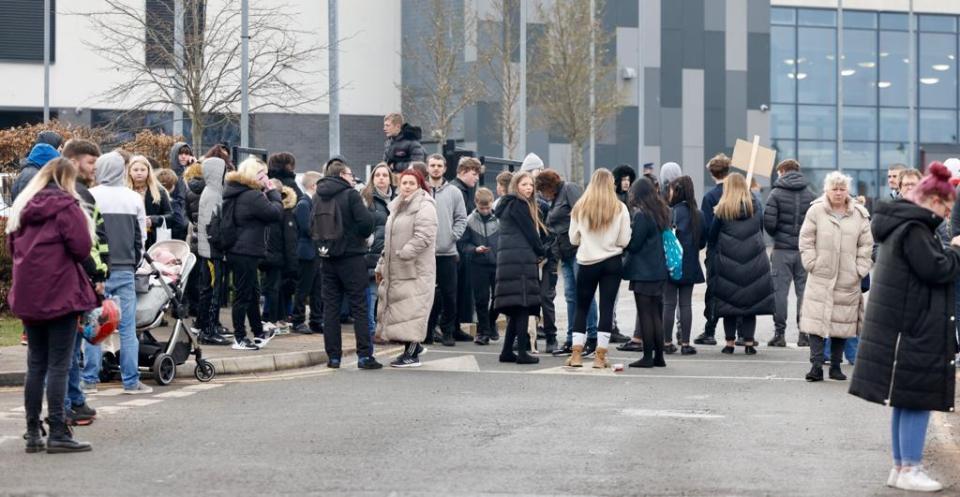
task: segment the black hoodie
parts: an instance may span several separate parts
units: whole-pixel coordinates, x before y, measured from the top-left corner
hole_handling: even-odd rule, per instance
[[[416,161],[426,161],[426,154],[420,142],[421,136],[421,128],[404,123],[398,135],[388,138],[385,143],[384,161],[388,163],[395,172],[399,173],[408,168],[410,163]]]
[[[233,254],[261,258],[266,257],[267,241],[266,234],[268,226],[283,220],[283,209],[280,192],[276,190],[271,190],[265,193],[261,190],[261,186],[255,181],[248,181],[237,172],[231,172],[226,175],[223,197],[224,207],[222,212],[226,212],[228,204],[235,203],[234,211],[235,221],[237,228],[237,241],[228,251],[228,255]]]
[[[809,183],[800,171],[791,171],[779,177],[774,184],[764,210],[763,222],[765,231],[774,238],[774,245],[775,249],[798,250],[799,233],[811,202],[816,198],[809,188]]]
[[[345,245],[342,257],[361,255],[366,255],[368,251],[367,238],[374,232],[374,216],[366,207],[360,194],[343,179],[338,177],[325,176],[317,183],[316,197],[314,201],[314,209],[319,201],[334,198],[339,205],[340,216],[343,223],[343,230]]]
[[[922,410],[954,411],[955,398],[955,354],[957,350],[955,322],[955,281],[960,274],[960,248],[943,248],[935,233],[943,219],[928,210],[904,199],[878,203],[871,226],[879,250],[872,277],[872,286],[867,304],[850,393],[866,400],[894,407]]]

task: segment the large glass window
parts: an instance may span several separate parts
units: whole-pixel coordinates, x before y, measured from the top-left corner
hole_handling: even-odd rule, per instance
[[[935,15],[918,15],[919,24],[918,22],[920,31],[955,33],[957,30],[957,20],[955,16]]]
[[[796,10],[791,8],[779,8],[773,7],[770,9],[771,15],[771,24],[776,25],[796,25]]]
[[[843,101],[845,105],[876,105],[877,97],[876,83],[877,79],[877,43],[875,31],[859,30],[844,30],[844,50],[843,67],[841,74],[843,85]]]
[[[875,142],[862,142],[844,141],[840,164],[843,169],[851,169],[866,170],[875,169],[877,165],[877,147]]]
[[[779,161],[789,158],[797,159],[796,144],[792,139],[772,139],[772,146],[776,152],[776,160]]]
[[[837,168],[836,151],[836,142],[814,141],[799,141],[798,159],[802,167],[833,169]]]
[[[919,113],[919,141],[925,143],[957,143],[956,118],[956,112],[952,111],[925,109],[921,109]]]
[[[796,29],[792,27],[771,26],[771,62],[770,66],[772,71],[771,83],[771,102],[794,102],[796,87]]]
[[[919,94],[921,107],[950,108],[957,108],[957,67],[955,63],[956,53],[957,36],[952,34],[932,33],[920,33],[919,38]]]
[[[907,32],[898,32],[880,31],[880,76],[878,84],[881,105],[908,107],[908,79],[909,75],[908,36]]]
[[[798,105],[797,123],[798,139],[832,140],[836,140],[836,120],[837,118],[835,106]]]
[[[891,165],[896,164],[906,164],[908,159],[907,147],[907,143],[880,143],[880,168],[885,169]]]
[[[845,10],[843,14],[843,24],[844,28],[855,28],[876,29],[877,25],[877,14],[874,12]]]
[[[798,103],[831,104],[836,103],[836,63],[835,59],[836,43],[836,37],[835,30],[831,28],[798,28],[798,48],[797,71],[795,77],[798,82]]]
[[[796,123],[795,106],[788,104],[773,104],[771,107],[770,133],[772,138],[786,138],[793,139],[796,134]]]
[[[904,142],[908,141],[908,133],[909,125],[908,118],[909,114],[907,109],[895,108],[880,108],[880,141],[895,141]]]
[[[798,14],[798,24],[810,26],[836,26],[836,11],[832,10],[818,9],[799,9]]]
[[[877,109],[873,107],[843,107],[843,134],[844,140],[852,140],[875,141],[877,137]]]

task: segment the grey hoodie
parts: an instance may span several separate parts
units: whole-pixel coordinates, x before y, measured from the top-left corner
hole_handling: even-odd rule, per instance
[[[146,217],[144,199],[138,194],[125,186],[124,180],[125,172],[125,161],[117,152],[110,152],[99,157],[96,162],[96,178],[99,185],[90,189],[103,218],[111,248],[110,271],[134,271],[141,260],[146,238]]]
[[[197,227],[198,247],[199,256],[209,259],[223,256],[219,253],[214,253],[209,243],[207,228],[215,212],[219,211],[223,202],[223,189],[226,165],[222,159],[216,158],[208,158],[202,162],[202,174],[205,184],[205,188],[201,194],[199,202]]]
[[[180,165],[178,159],[179,151],[183,146],[187,146],[187,143],[183,142],[176,142],[171,148],[169,154],[170,168],[177,174],[178,178],[182,177],[185,167]]]
[[[458,255],[457,242],[463,234],[466,228],[467,215],[463,196],[460,190],[446,181],[438,187],[431,187],[431,192],[435,200],[436,206],[438,223],[435,254],[439,256],[453,256]]]

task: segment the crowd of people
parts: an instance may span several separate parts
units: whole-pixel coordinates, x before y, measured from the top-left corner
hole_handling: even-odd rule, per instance
[[[92,421],[96,414],[83,395],[96,391],[100,365],[99,349],[75,335],[78,317],[105,296],[116,297],[122,310],[120,366],[124,394],[149,393],[137,370],[134,274],[145,250],[158,241],[184,239],[199,258],[186,296],[200,342],[251,351],[266,347],[278,332],[323,333],[329,368],[339,368],[343,358],[341,324],[353,323],[359,369],[380,369],[373,347],[391,342],[404,345],[390,367],[418,367],[426,344],[501,343],[500,363],[537,364],[545,354],[565,358],[565,367],[581,368],[588,357],[596,369],[609,368],[608,348],[643,353],[630,367],[665,368],[668,354],[696,355],[698,346],[717,346],[716,325],[723,319],[723,354],[758,354],[758,317],[772,315],[774,335],[767,346],[786,347],[788,291],[792,283],[797,297],[798,346],[809,346],[811,368],[805,379],[821,382],[828,363],[830,380],[844,381],[843,358],[855,365],[850,391],[856,396],[893,407],[894,459],[889,485],[926,490],[938,486],[919,465],[930,410],[953,410],[957,342],[955,285],[960,275],[960,208],[948,169],[936,162],[923,173],[901,168],[890,171],[891,197],[874,202],[850,195],[851,178],[838,171],[827,174],[817,197],[796,160],[784,159],[765,201],[722,153],[705,165],[716,185],[699,199],[693,179],[676,162],[638,172],[629,166],[596,169],[584,190],[530,152],[517,171],[498,174],[494,192],[478,184],[484,165],[470,156],[450,165],[442,154],[425,155],[417,129],[392,113],[384,118],[385,159],[371,169],[366,184],[359,184],[345,158],[334,156],[319,170],[296,175],[296,157],[284,151],[234,164],[226,148],[217,144],[198,158],[187,143],[175,143],[165,168],[152,158],[119,150],[102,154],[95,143],[41,134],[14,186],[14,202],[6,227],[15,263],[10,305],[24,323],[30,363],[25,396],[28,452],[89,450],[89,444],[73,440],[69,426]],[[615,305],[623,288],[633,293],[637,313],[632,336],[620,333]],[[705,330],[692,338],[694,287],[705,283]],[[566,341],[560,344],[554,301],[561,274],[567,310]],[[50,437],[44,447],[40,418],[43,389],[47,392]],[[220,309],[231,302],[232,332],[220,323]],[[507,319],[502,338],[497,323],[500,315]],[[774,241],[770,254],[765,233]]]

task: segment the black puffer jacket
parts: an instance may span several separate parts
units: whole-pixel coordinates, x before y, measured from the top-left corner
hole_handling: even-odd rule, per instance
[[[389,216],[389,211],[388,207],[389,203],[394,197],[392,190],[387,196],[383,196],[374,188],[372,198],[373,200],[372,205],[367,206],[373,216],[374,226],[373,241],[366,256],[366,260],[369,276],[374,278],[375,268],[383,252],[385,241],[385,232],[387,220]]]
[[[197,254],[197,228],[199,209],[200,197],[205,187],[205,181],[202,174],[202,167],[200,163],[195,163],[186,169],[183,178],[187,185],[186,198],[186,210],[187,218],[190,224],[190,246],[193,253]]]
[[[366,256],[370,250],[366,239],[374,232],[374,217],[364,204],[362,198],[359,193],[340,177],[324,176],[318,183],[313,207],[316,211],[319,201],[335,197],[338,203],[343,226],[343,235],[346,244],[341,257],[361,255]]]
[[[544,223],[550,232],[555,237],[556,242],[553,246],[554,256],[559,260],[575,257],[578,248],[571,244],[568,236],[572,209],[583,193],[582,189],[578,184],[567,182],[562,182],[558,187],[556,196],[549,204],[549,208],[545,217]]]
[[[154,202],[152,194],[148,188],[144,195],[145,210],[146,216],[151,220],[151,225],[147,233],[146,248],[149,249],[156,241],[157,228],[163,224],[173,232],[182,226],[184,219],[175,213],[168,193],[162,186],[158,186],[158,192],[160,196],[159,202]]]
[[[749,217],[744,210],[737,220],[724,220],[716,215],[709,231],[708,244],[711,259],[710,286],[714,297],[713,301],[715,315],[720,317],[770,315],[774,312],[774,294],[771,273],[762,232],[762,212],[755,197],[753,201],[754,214]]]
[[[475,203],[474,199],[476,187],[470,188],[458,178],[455,178],[449,183],[461,191],[464,199],[465,210],[468,215],[475,211]]]
[[[954,411],[956,374],[955,355],[957,348],[955,325],[955,281],[960,275],[960,251],[955,247],[944,249],[934,231],[943,219],[905,199],[879,203],[874,214],[872,230],[880,249],[871,279],[872,284],[849,393],[869,401],[896,407],[921,410]]]
[[[655,282],[667,280],[669,276],[663,246],[662,229],[658,227],[655,220],[649,213],[638,210],[632,215],[630,243],[625,250],[625,255],[622,279],[630,281]]]
[[[540,293],[538,259],[545,255],[538,231],[531,216],[527,203],[514,195],[510,194],[501,198],[495,211],[500,224],[499,247],[497,251],[497,266],[495,278],[494,309],[505,313],[514,308],[525,307],[533,313],[538,312],[540,304]]]
[[[271,190],[265,193],[261,189],[260,185],[254,181],[247,181],[236,172],[226,174],[223,198],[224,206],[221,212],[227,212],[229,203],[235,203],[234,213],[237,230],[237,241],[228,251],[228,256],[231,254],[262,258],[266,256],[266,249],[267,243],[266,232],[269,225],[280,222],[283,218],[283,209],[280,192],[276,190]]]
[[[685,200],[672,206],[672,219],[676,229],[676,235],[683,249],[681,279],[672,282],[678,285],[691,285],[705,282],[703,270],[700,261],[700,251],[706,247],[708,228],[704,225],[702,217],[696,206],[690,206]],[[693,229],[693,215],[699,216],[699,228],[696,233]]]
[[[285,274],[295,274],[298,268],[297,245],[297,227],[294,209],[296,205],[297,199],[295,191],[288,187],[283,187],[281,195],[284,210],[282,221],[270,225],[267,229],[267,248],[266,259],[262,265],[267,268],[282,269]]]
[[[799,232],[811,203],[816,197],[809,188],[809,183],[800,171],[791,171],[778,178],[769,195],[764,212],[763,220],[764,228],[769,235],[773,237],[775,249],[798,250]]]
[[[296,173],[283,168],[277,168],[268,170],[268,177],[271,179],[276,179],[280,180],[283,186],[290,188],[295,193],[298,200],[303,196],[303,194],[296,182]]]
[[[387,139],[385,143],[384,160],[398,174],[409,167],[410,162],[417,161],[425,161],[426,154],[420,142],[421,136],[421,128],[404,123],[398,135]]]

